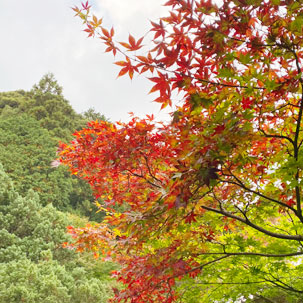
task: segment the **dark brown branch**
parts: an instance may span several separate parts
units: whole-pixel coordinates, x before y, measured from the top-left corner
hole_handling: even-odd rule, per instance
[[[194,77],[194,79],[196,79],[200,81],[201,82],[217,86],[220,86],[234,88],[242,88],[246,89],[250,87],[242,85],[227,84],[219,82],[214,82],[209,80],[203,79],[197,78],[199,77]],[[259,87],[253,86],[249,88],[253,89],[264,90],[267,88],[263,87]]]
[[[258,196],[275,203],[287,208],[294,212],[297,216],[297,213],[295,209],[289,205],[286,204],[280,201],[269,197],[257,191],[251,189],[247,187],[238,179],[240,182],[238,183],[233,181],[221,180],[222,182],[236,185],[247,191],[255,194]]]
[[[287,285],[288,286],[284,286],[278,283],[279,281],[281,284],[281,281],[277,280],[277,282],[275,282],[271,280],[267,279],[269,280],[266,279],[266,281],[273,284],[278,287],[288,291],[299,293],[303,293],[303,291],[298,290],[292,287]],[[283,284],[285,284],[284,282]]]
[[[260,226],[257,225],[250,221],[247,217],[243,218],[228,212],[222,209],[218,209],[210,207],[205,206],[201,206],[203,209],[217,213],[223,216],[225,216],[234,219],[243,223],[261,232],[269,236],[276,238],[290,240],[301,241],[303,240],[303,236],[299,235],[288,235],[276,233],[265,229]]]
[[[284,290],[299,293],[303,293],[303,291],[299,290],[298,290],[287,284],[278,278],[274,276],[271,272],[263,271],[261,271],[263,274],[271,276],[272,279],[264,277],[264,278],[267,282],[271,283],[280,288]]]
[[[301,97],[300,104],[300,105],[297,122],[295,135],[294,142],[294,156],[297,161],[298,159],[299,149],[301,144],[299,145],[298,143],[300,131],[302,117],[303,111],[303,92]],[[301,191],[300,187],[297,185],[295,188],[296,193],[297,209],[297,215],[301,222],[303,223],[303,218],[302,214],[301,201],[300,191]],[[291,51],[295,58],[298,74],[301,74],[301,68],[300,66],[298,57],[294,49],[288,49]],[[298,182],[299,176],[299,169],[297,169],[297,172],[295,178]],[[302,90],[303,88],[303,82],[302,78],[299,79],[301,86]]]
[[[258,196],[275,203],[283,207],[285,207],[289,209],[295,213],[297,215],[298,215],[296,210],[293,207],[282,202],[273,198],[267,196],[257,191],[251,189],[246,186],[240,179],[230,172],[232,177],[236,179],[237,182],[225,180],[221,180],[222,182],[227,183],[233,184],[238,186],[249,192],[256,194]],[[225,175],[228,176],[230,175]]]
[[[147,167],[150,175],[152,178],[162,184],[162,181],[155,176],[152,172],[150,166],[148,162],[148,159],[146,155],[142,154],[143,158],[144,157],[146,164]]]
[[[162,187],[150,181],[145,177],[142,175],[132,172],[129,170],[128,171],[131,175],[145,180],[146,182],[154,187],[160,188]]]
[[[287,212],[286,212],[289,217],[295,231],[296,235],[298,235],[298,231],[296,227],[295,223],[290,213],[289,212],[288,210]],[[301,241],[299,243],[302,248],[303,248],[303,245]]]
[[[276,138],[285,139],[292,143],[294,146],[294,141],[290,138],[286,136],[282,135],[272,135],[265,133],[265,131],[261,129],[259,129],[264,135],[265,137],[272,138]]]
[[[207,285],[244,285],[255,284],[266,283],[269,281],[263,280],[265,281],[260,281],[244,282],[197,282],[194,284]]]
[[[221,260],[230,257],[228,256],[223,256],[218,258],[203,264],[197,267],[193,268],[190,270],[183,272],[179,273],[181,274],[176,274],[170,277],[166,280],[160,282],[156,284],[154,289],[158,287],[158,285],[159,285],[166,282],[167,283],[169,284],[169,280],[177,278],[181,276],[187,275],[188,274],[197,270],[200,270],[207,266],[217,262]]]
[[[229,257],[229,255],[225,255],[223,256],[218,258],[203,264],[190,270],[185,273],[186,274],[188,274],[197,270],[200,270],[207,266],[217,262],[224,259]],[[176,277],[178,277],[177,275]]]
[[[297,213],[298,217],[303,224],[303,219],[301,205],[301,203],[300,188],[301,187],[297,186],[295,188],[296,193],[297,207]],[[299,178],[299,172],[297,172],[296,177],[297,181]]]
[[[211,252],[207,253],[202,253],[198,255],[219,255],[238,256],[257,256],[261,257],[278,258],[283,258],[287,257],[298,256],[303,255],[303,252],[298,252],[283,254],[269,254],[263,253],[245,252],[238,252],[234,253],[222,252]]]
[[[196,267],[189,270],[181,273],[179,274],[174,275],[169,278],[168,279],[167,281],[171,279],[172,279],[182,276],[186,275],[197,270],[200,270],[207,266],[212,264],[229,257],[230,256],[224,255],[226,256],[223,256],[208,262]]]

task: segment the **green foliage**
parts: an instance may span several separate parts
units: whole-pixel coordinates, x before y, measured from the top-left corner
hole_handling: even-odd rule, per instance
[[[32,89],[28,92],[21,90],[10,92],[6,92],[0,93],[0,117],[14,116],[22,114],[26,114],[38,121],[41,127],[47,129],[55,140],[57,144],[59,140],[66,142],[72,139],[72,134],[75,130],[80,129],[86,125],[90,120],[106,120],[105,116],[97,112],[92,108],[89,109],[82,114],[77,114],[66,99],[62,95],[62,88],[55,79],[53,74],[50,73],[43,76],[39,83],[34,85]]]
[[[48,74],[45,74],[39,82],[39,83],[34,85],[32,91],[39,94],[40,93],[45,94],[49,93],[52,95],[62,96],[63,89],[62,86],[60,86],[54,77],[55,76],[51,73],[46,73]]]
[[[62,89],[54,78],[53,74],[46,74],[40,81],[38,85],[34,85],[32,90],[28,92],[23,91],[9,92],[0,94],[0,116],[4,117],[10,115],[15,116],[24,113],[32,117],[39,122],[40,126],[48,130],[53,138],[58,142],[58,140],[66,141],[71,139],[71,134],[77,129],[85,125],[86,119],[75,112],[69,103],[62,95]]]
[[[41,206],[37,192],[29,191],[26,197],[22,197],[14,190],[13,183],[0,166],[0,288],[0,302],[55,303],[106,303],[111,293],[107,266],[102,270],[107,272],[102,279],[97,278],[98,274],[91,265],[74,251],[62,248],[62,242],[70,240],[66,233],[66,226],[73,223],[66,214],[58,211],[50,204],[45,207]]]
[[[92,109],[88,110],[81,115],[76,113],[62,94],[62,88],[51,74],[47,74],[28,92],[21,90],[17,91],[0,93],[0,161],[3,165],[5,170],[11,177],[18,192],[25,193],[30,189],[39,192],[40,202],[44,205],[51,203],[60,210],[67,210],[88,217],[92,220],[101,221],[104,213],[96,213],[97,209],[94,205],[94,199],[90,187],[83,181],[75,177],[71,177],[66,168],[60,167],[52,167],[51,163],[56,159],[56,152],[59,140],[64,141],[70,140],[74,131],[81,128],[90,120],[105,120],[104,116]]]
[[[198,302],[204,302],[209,303],[214,302],[218,303],[235,302],[240,303],[244,302],[251,303],[255,302],[262,303],[272,302],[277,303],[302,303],[302,294],[295,292],[288,288],[289,286],[295,289],[300,288],[302,281],[300,281],[301,272],[302,268],[293,266],[290,261],[287,265],[282,260],[277,260],[268,264],[267,260],[256,257],[236,257],[232,262],[228,261],[224,261],[216,266],[216,271],[212,268],[205,267],[202,275],[193,279],[188,277],[181,282],[177,283],[178,288],[183,295],[182,302],[191,303],[197,302],[197,297],[202,300]],[[294,261],[301,262],[302,258]]]
[[[108,119],[103,115],[98,112],[96,112],[94,108],[89,108],[89,109],[82,113],[82,116],[89,121],[94,120],[94,121],[96,120],[100,120],[107,121]]]
[[[5,171],[10,175],[18,192],[26,193],[30,188],[40,193],[41,203],[45,205],[52,202],[61,209],[68,206],[69,202],[69,197],[72,190],[72,178],[68,176],[66,169],[61,167],[55,168],[51,168],[51,162],[56,158],[56,146],[54,140],[46,129],[41,128],[38,122],[32,118],[24,114],[16,116],[3,117],[0,122],[0,161],[3,163]]]

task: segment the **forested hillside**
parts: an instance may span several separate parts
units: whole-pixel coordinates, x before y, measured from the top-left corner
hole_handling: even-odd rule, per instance
[[[74,131],[81,128],[91,119],[105,119],[105,117],[91,109],[82,115],[76,113],[62,94],[62,89],[51,74],[46,74],[31,91],[0,92],[0,302],[17,302],[40,303],[44,302],[63,303],[106,302],[111,295],[112,282],[108,276],[113,264],[96,262],[91,256],[78,254],[74,250],[62,249],[62,243],[70,240],[65,231],[68,225],[81,226],[90,220],[101,221],[104,214],[96,213],[93,207],[94,198],[88,185],[84,182],[70,175],[65,167],[58,166],[55,160],[59,140],[65,142],[70,140]]]
[[[102,214],[95,214],[94,201],[90,187],[84,182],[70,175],[65,167],[57,167],[53,162],[56,158],[56,152],[59,141],[67,142],[72,139],[72,134],[75,130],[80,129],[90,120],[105,120],[104,116],[91,109],[82,114],[77,114],[62,94],[62,90],[52,74],[46,74],[32,90],[27,92],[22,90],[11,92],[0,93],[0,162],[13,181],[16,189],[19,193],[26,193],[30,188],[39,193],[39,197],[42,205],[53,204],[57,209],[66,210],[86,216],[93,220],[101,220]]]

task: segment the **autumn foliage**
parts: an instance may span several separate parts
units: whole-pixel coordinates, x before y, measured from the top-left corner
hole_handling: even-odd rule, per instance
[[[86,180],[104,203],[100,208],[107,211],[107,218],[102,224],[80,230],[72,229],[78,249],[93,249],[113,258],[123,266],[115,275],[126,287],[116,291],[114,302],[176,302],[183,299],[188,285],[199,284],[199,302],[208,302],[210,295],[217,291],[213,284],[237,285],[238,295],[259,295],[271,287],[298,294],[303,293],[303,288],[287,274],[296,265],[287,261],[303,254],[301,243],[303,239],[303,219],[301,206],[302,190],[302,114],[303,110],[302,87],[303,82],[301,69],[303,53],[303,3],[290,0],[253,1],[247,0],[213,2],[188,0],[170,0],[165,5],[171,8],[169,15],[151,23],[152,47],[144,52],[144,38],[137,39],[130,35],[127,42],[116,42],[114,30],[103,27],[102,20],[93,15],[87,2],[73,9],[85,24],[88,35],[101,38],[107,50],[120,58],[114,63],[121,67],[119,75],[149,74],[152,85],[151,92],[159,93],[155,100],[162,108],[174,104],[171,124],[158,123],[151,115],[142,120],[135,117],[128,123],[89,122],[87,128],[75,133],[71,145],[61,145],[61,162],[70,167],[72,173]],[[182,97],[182,102],[177,104],[173,102],[174,91]],[[239,288],[239,286],[261,283],[259,288]],[[284,275],[275,274],[282,263]]]

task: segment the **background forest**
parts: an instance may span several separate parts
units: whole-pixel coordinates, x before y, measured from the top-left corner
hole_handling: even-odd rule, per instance
[[[67,142],[71,140],[74,131],[83,127],[87,121],[99,119],[105,120],[104,116],[91,109],[82,114],[76,113],[62,94],[62,90],[52,74],[47,74],[29,91],[22,90],[0,93],[0,285],[0,302],[57,303],[107,302],[112,293],[111,287],[115,284],[108,275],[113,268],[114,264],[97,262],[89,253],[80,255],[74,251],[62,248],[62,243],[69,240],[66,230],[67,225],[82,226],[89,221],[101,221],[103,216],[102,212],[97,213],[93,203],[95,200],[88,185],[74,176],[70,175],[65,167],[56,165],[56,152],[59,141]]]

